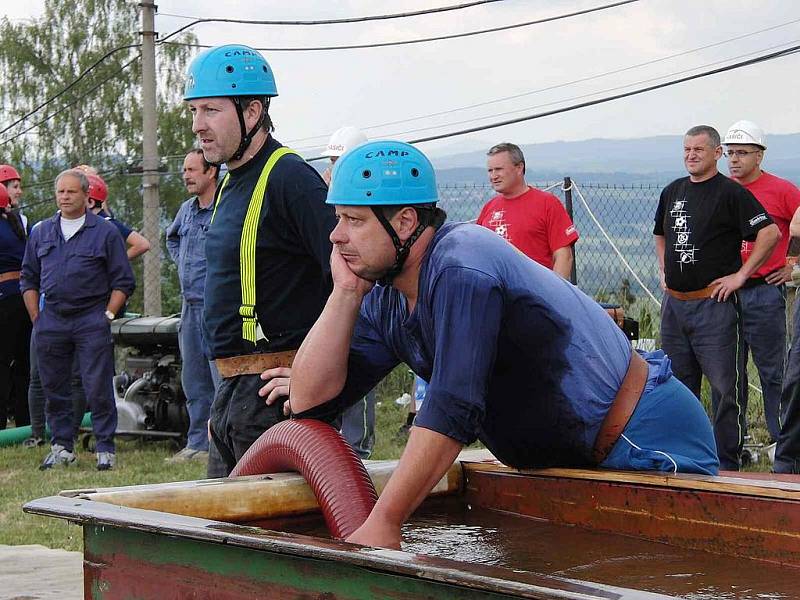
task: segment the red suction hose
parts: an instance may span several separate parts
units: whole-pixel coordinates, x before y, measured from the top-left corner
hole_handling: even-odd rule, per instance
[[[312,489],[321,507],[326,524],[333,537],[343,539],[347,537],[363,524],[378,499],[376,490],[361,460],[338,431],[326,423],[312,419],[292,419],[278,423],[262,434],[240,459],[230,476],[265,474],[289,471],[299,472],[306,480]]]

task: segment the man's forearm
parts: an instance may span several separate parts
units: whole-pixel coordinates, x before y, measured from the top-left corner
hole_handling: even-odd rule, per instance
[[[665,237],[658,235],[654,235],[655,250],[659,266],[659,268],[662,272],[664,271],[665,249]]]
[[[23,294],[23,300],[27,311],[32,322],[38,318],[39,312],[39,289],[27,289]]]
[[[565,279],[570,281],[574,259],[573,251],[571,245],[557,250],[556,250],[553,255],[554,260],[553,271]]]
[[[334,288],[319,318],[306,337],[293,361],[290,391],[290,405],[293,412],[301,412],[322,404],[334,397],[342,390],[347,376],[347,364],[351,340],[361,304],[362,296],[356,293],[341,291]]]
[[[127,299],[127,295],[123,292],[119,290],[113,290],[108,303],[106,309],[107,310],[117,315],[119,310],[121,309]]]

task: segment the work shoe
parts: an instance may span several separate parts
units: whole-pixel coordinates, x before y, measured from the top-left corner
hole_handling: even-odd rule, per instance
[[[208,462],[208,451],[194,449],[186,447],[171,457],[166,458],[165,461],[169,464],[177,464],[191,461],[204,462]]]
[[[67,450],[64,446],[57,444],[52,444],[50,453],[44,459],[39,468],[42,471],[50,469],[56,466],[61,466],[66,467],[75,463],[77,459],[74,453]]]
[[[114,452],[96,452],[97,460],[97,471],[105,471],[113,469],[115,465],[116,459]]]
[[[39,447],[45,444],[45,440],[39,437],[33,436],[28,438],[23,441],[22,446],[29,449]]]

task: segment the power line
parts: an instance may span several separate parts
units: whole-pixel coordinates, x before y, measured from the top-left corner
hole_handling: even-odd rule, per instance
[[[526,116],[436,135],[408,141],[413,144],[449,138],[523,122],[572,111],[637,95],[701,78],[792,55],[800,51],[800,44],[783,50],[726,66],[655,85],[628,92],[544,112]]]
[[[6,139],[0,141],[0,146],[8,143],[22,136],[43,124],[56,116],[65,110],[73,106],[80,101],[93,93],[112,79],[116,77],[139,59],[142,55],[138,55],[131,60],[102,80],[94,86],[62,107],[39,120],[26,129]]]
[[[406,40],[360,44],[332,46],[300,47],[259,47],[254,49],[261,51],[284,52],[330,51],[337,50],[362,49],[406,45],[454,39],[504,31],[541,24],[583,15],[637,2],[641,0],[623,0],[613,3],[573,12],[515,24],[455,34]],[[165,42],[171,36],[167,36],[158,42],[191,47],[206,48],[213,47],[208,45],[177,42]],[[230,22],[226,19],[209,19],[208,21]],[[257,24],[257,21],[244,21],[236,20],[231,22],[242,22]],[[189,24],[180,30],[193,25]]]
[[[112,55],[122,50],[141,46],[139,43],[120,46],[111,50],[105,54],[86,69],[74,80],[60,91],[50,98],[46,100],[2,130],[0,130],[0,135],[5,133],[37,112],[57,99],[73,87],[89,73]]]
[[[498,103],[565,87],[593,80],[655,64],[743,39],[798,23],[800,18],[787,22],[730,38],[717,42],[648,61],[585,77],[562,83],[512,95],[455,108],[413,117],[361,127],[362,130],[369,130],[387,126],[400,124],[453,113]],[[289,140],[288,143],[295,143],[328,138],[332,132],[325,134]],[[734,57],[726,60],[733,60],[739,57]]]
[[[452,11],[465,9],[484,4],[498,2],[504,0],[475,0],[471,2],[461,4],[401,13],[321,20],[256,20],[221,18],[203,18],[197,17],[194,21],[183,26],[158,41],[162,42],[198,24],[211,22],[220,23],[230,23],[264,25],[295,26],[306,26],[329,25],[366,22],[371,21],[398,19]],[[188,18],[183,15],[169,15],[184,18]],[[161,13],[165,16],[169,13]]]

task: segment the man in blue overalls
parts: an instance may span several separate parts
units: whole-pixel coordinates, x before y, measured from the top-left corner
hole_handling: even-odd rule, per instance
[[[190,64],[184,97],[192,114],[192,124],[206,160],[213,164],[227,163],[228,172],[218,189],[206,242],[207,273],[204,300],[205,339],[222,379],[213,402],[210,419],[211,433],[229,471],[263,431],[284,418],[280,405],[268,405],[260,395],[261,373],[272,367],[288,367],[298,347],[320,313],[331,290],[329,234],[335,226],[335,213],[325,202],[327,187],[315,169],[272,137],[273,124],[268,107],[277,90],[271,67],[257,50],[241,45],[227,45],[202,51]],[[287,395],[283,381],[275,381],[274,395]]]
[[[186,447],[167,460],[171,463],[209,460],[207,428],[210,410],[219,377],[213,362],[206,357],[205,344],[202,337],[203,299],[206,276],[206,264],[205,241],[212,214],[213,202],[219,168],[206,161],[201,150],[195,149],[188,153],[184,160],[183,179],[187,190],[194,195],[183,203],[166,233],[166,245],[172,259],[177,265],[182,297],[181,323],[179,337],[182,369],[181,380],[190,420]],[[209,476],[225,475],[225,473],[210,472]]]
[[[111,223],[87,210],[89,182],[85,174],[75,169],[61,172],[56,181],[55,189],[59,213],[35,227],[28,241],[22,267],[20,286],[27,309],[32,321],[41,380],[47,401],[46,414],[52,432],[51,451],[40,466],[42,470],[75,462],[74,445],[75,429],[70,391],[73,358],[77,353],[84,389],[92,414],[93,429],[97,443],[97,470],[109,470],[115,466],[114,434],[117,422],[112,383],[114,371],[110,323],[136,286],[121,236]]]
[[[330,259],[334,288],[321,315],[299,349],[291,373],[290,409],[299,417],[327,417],[359,398],[402,361],[430,383],[398,466],[368,518],[348,540],[358,544],[399,548],[401,526],[451,465],[464,445],[479,439],[503,462],[517,468],[596,465],[604,468],[716,474],[718,465],[710,423],[696,397],[671,374],[669,361],[661,351],[643,355],[633,351],[625,335],[597,303],[561,277],[522,254],[491,231],[473,224],[444,223],[446,214],[436,207],[437,189],[432,164],[419,150],[403,142],[375,141],[355,148],[336,163],[327,202],[335,205],[339,223],[330,236],[335,248]]]

